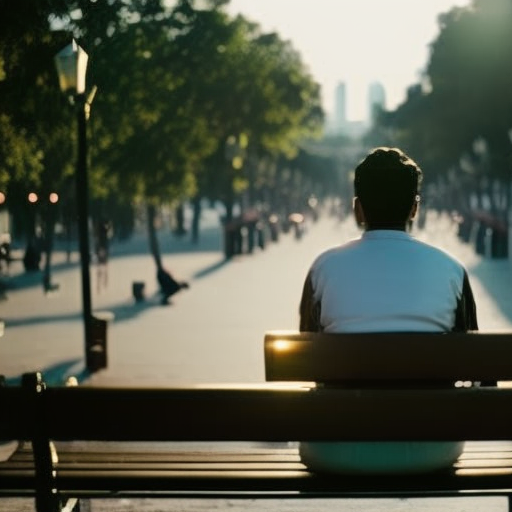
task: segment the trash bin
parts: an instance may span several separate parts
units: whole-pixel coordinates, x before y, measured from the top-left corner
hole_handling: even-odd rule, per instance
[[[145,298],[144,293],[145,283],[143,282],[137,281],[132,283],[132,293],[134,298],[136,302],[139,302],[144,301]]]
[[[101,318],[91,317],[90,336],[91,337],[87,344],[86,365],[89,371],[94,372],[107,367],[107,328],[108,320]]]
[[[492,229],[490,236],[490,257],[498,259],[504,259],[508,258],[508,232],[504,230]]]

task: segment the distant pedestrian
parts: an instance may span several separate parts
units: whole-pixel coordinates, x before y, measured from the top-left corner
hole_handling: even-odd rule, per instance
[[[109,248],[109,242],[112,235],[112,227],[110,221],[102,218],[98,223],[95,232],[95,250],[97,269],[97,291],[100,292],[102,287],[106,288],[108,284],[108,270]]]
[[[8,274],[11,261],[11,241],[10,234],[6,233],[0,235],[0,273],[6,273]]]
[[[161,266],[159,266],[157,272],[157,280],[159,284],[162,297],[161,304],[165,305],[169,304],[169,298],[180,290],[189,288],[189,284],[184,281],[178,281],[165,269]]]
[[[23,259],[23,263],[24,267],[27,272],[34,272],[40,270],[40,266],[42,250],[42,239],[39,233],[34,234],[36,235],[31,236],[28,242]]]
[[[7,300],[8,296],[7,295],[7,285],[4,280],[0,277],[0,301],[5,300]],[[2,324],[1,326],[2,321],[0,318],[0,320],[0,331],[1,331]]]

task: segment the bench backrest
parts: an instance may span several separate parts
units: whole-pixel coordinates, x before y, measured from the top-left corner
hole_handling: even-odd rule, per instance
[[[330,386],[319,388],[298,385],[208,386],[152,389],[147,388],[45,387],[36,378],[28,379],[24,387],[0,387],[0,439],[26,439],[152,441],[190,440],[195,441],[274,441],[316,439],[377,440],[512,439],[512,389],[482,388],[458,389],[440,386],[436,389],[425,389],[410,383],[419,381],[438,382],[461,380],[512,380],[512,335],[507,333],[435,334],[334,334],[270,332],[265,337],[265,356],[267,379],[271,381],[350,382],[349,386]],[[392,386],[366,386],[374,380],[391,382]],[[397,380],[411,385],[394,386]]]
[[[102,388],[82,386],[72,387],[0,387],[0,439],[29,439],[48,453],[48,440],[117,441],[273,441],[316,440],[502,440],[512,440],[512,389],[499,388],[435,389],[346,389],[262,384],[252,386],[244,386],[169,388]]]
[[[434,383],[439,382],[512,380],[512,333],[484,333],[480,332],[464,333],[352,333],[335,334],[283,331],[272,331],[265,334],[265,368],[267,381],[306,381],[328,383],[356,382],[360,384],[374,381],[400,383],[424,381]]]

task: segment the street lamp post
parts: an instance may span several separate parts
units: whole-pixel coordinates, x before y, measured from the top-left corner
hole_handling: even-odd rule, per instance
[[[88,224],[89,195],[87,165],[87,142],[86,125],[92,99],[92,94],[88,100],[85,94],[85,80],[88,57],[85,51],[74,41],[56,54],[55,60],[61,91],[69,95],[76,108],[78,136],[78,145],[76,171],[76,192],[79,244],[81,268],[83,316],[85,342],[86,368],[91,371],[98,369],[94,359],[93,320],[91,304],[89,233]]]

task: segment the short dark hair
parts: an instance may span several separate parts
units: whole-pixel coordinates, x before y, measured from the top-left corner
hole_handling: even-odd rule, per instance
[[[367,224],[373,226],[391,226],[407,222],[409,214],[414,203],[419,200],[419,191],[422,178],[422,172],[419,166],[406,154],[398,148],[380,147],[371,151],[355,169],[354,187],[355,193],[361,203]]]

